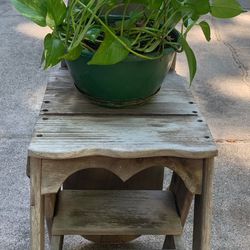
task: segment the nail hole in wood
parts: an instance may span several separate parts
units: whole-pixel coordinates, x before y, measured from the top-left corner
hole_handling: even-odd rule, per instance
[[[44,109],[41,111],[45,112],[48,112],[48,109]]]
[[[44,117],[41,119],[45,120],[48,120],[48,117]]]
[[[46,101],[48,100],[44,101],[44,103],[50,103],[50,101]]]
[[[189,104],[194,104],[194,102],[190,101]]]
[[[43,135],[41,134],[37,134],[36,137],[43,137]]]
[[[199,119],[198,122],[203,122],[203,120]]]
[[[192,113],[197,114],[199,112],[196,111],[192,111]]]
[[[209,136],[205,136],[206,140],[207,139],[211,138]]]

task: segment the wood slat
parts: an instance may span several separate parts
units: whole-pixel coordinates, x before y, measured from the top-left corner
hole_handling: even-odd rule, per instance
[[[188,84],[185,80],[175,74],[169,74],[165,80],[159,93],[152,98],[145,104],[119,109],[113,109],[101,107],[94,104],[85,96],[78,91],[74,86],[73,81],[67,70],[58,70],[50,76],[41,111],[41,114],[50,115],[79,115],[83,114],[116,115],[191,115],[195,116],[198,114],[192,111],[198,112],[197,108],[194,104],[193,98],[191,94],[187,89]]]
[[[163,156],[169,156],[193,158],[203,158],[216,155],[217,151],[216,147],[211,139],[211,135],[205,123],[197,121],[197,118],[192,116],[182,117],[175,116],[171,117],[144,117],[122,116],[99,117],[91,116],[52,116],[45,120],[41,116],[37,123],[33,137],[29,149],[29,154],[37,157],[58,159],[78,157],[100,155],[113,157],[128,158]]]
[[[74,88],[67,91],[64,89],[58,89],[48,90],[45,95],[43,104],[41,110],[41,115],[80,115],[85,114],[108,115],[131,115],[135,116],[156,115],[188,115],[197,116],[197,113],[193,113],[198,111],[196,107],[193,103],[192,97],[184,91],[180,91],[172,90],[167,91],[161,90],[159,94],[158,94],[149,101],[143,105],[133,106],[125,108],[119,109],[114,109],[102,107],[92,103],[92,102]]]
[[[133,191],[133,192],[125,190],[119,191],[105,191],[101,190],[95,191],[68,191],[62,191],[59,197],[58,206],[58,210],[53,222],[52,233],[54,235],[130,235],[140,234],[145,235],[149,234],[172,235],[179,235],[183,232],[180,220],[175,208],[174,199],[171,192],[163,191]]]

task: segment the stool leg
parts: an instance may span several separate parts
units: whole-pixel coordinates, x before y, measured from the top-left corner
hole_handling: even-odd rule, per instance
[[[63,243],[64,237],[63,235],[57,236],[53,235],[51,238],[51,250],[62,250],[63,248]]]
[[[175,245],[174,236],[168,235],[166,235],[165,240],[163,246],[163,250],[176,249]]]
[[[164,242],[163,249],[164,250],[185,250],[185,247],[183,242],[181,236],[175,236],[167,235]]]
[[[34,158],[30,158],[30,183],[31,191],[30,189],[31,198],[30,202],[31,222],[31,250],[44,250],[44,197],[41,193],[41,180],[42,166],[41,159]]]
[[[56,194],[47,194],[49,195],[45,195],[45,215],[47,227],[49,239],[51,240],[52,230],[52,225],[54,214],[56,199]]]
[[[212,204],[212,183],[214,163],[214,159],[205,159],[204,162],[203,170],[202,193],[203,194],[195,196],[194,217],[194,221],[193,242],[193,250],[211,250],[210,243],[211,224]]]

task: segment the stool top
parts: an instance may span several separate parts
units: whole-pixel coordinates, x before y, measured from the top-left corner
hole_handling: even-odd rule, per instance
[[[74,87],[73,82],[67,70],[60,69],[52,73],[49,79],[40,115],[35,127],[33,136],[29,148],[29,156],[51,159],[60,159],[75,158],[87,156],[104,156],[122,158],[136,158],[162,156],[168,156],[199,159],[213,157],[217,155],[217,150],[208,127],[205,122],[201,117],[190,92],[186,87],[188,85],[183,78],[173,73],[169,74],[160,92],[147,103],[143,105],[120,109],[113,109],[100,107],[92,103]]]

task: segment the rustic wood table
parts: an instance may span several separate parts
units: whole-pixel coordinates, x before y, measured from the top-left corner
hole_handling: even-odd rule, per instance
[[[181,81],[175,75],[169,75],[168,79],[169,83],[164,85],[158,95],[145,105],[121,109],[110,109],[94,105],[75,89],[67,70],[60,69],[50,76],[40,115],[36,125],[29,149],[29,163],[27,169],[31,184],[31,250],[44,250],[44,222],[46,217],[52,249],[62,249],[63,235],[167,235],[162,249],[176,249],[178,244],[176,240],[181,234],[194,196],[195,202],[194,213],[193,250],[210,250],[211,203],[212,191],[213,159],[218,153],[209,130],[204,120],[199,113],[192,96]],[[172,179],[168,190],[63,190],[62,185],[65,180],[74,173],[83,169],[100,168],[110,171],[124,181],[138,173],[149,168],[158,166],[170,168],[173,172]]]

